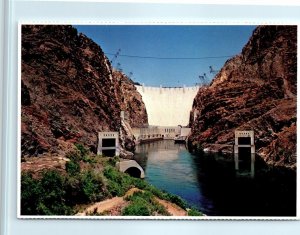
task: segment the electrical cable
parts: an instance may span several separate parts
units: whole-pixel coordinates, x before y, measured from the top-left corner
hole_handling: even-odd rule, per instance
[[[120,54],[117,56],[124,57],[132,58],[145,59],[153,59],[170,60],[193,60],[210,59],[227,58],[233,57],[233,55],[221,56],[217,56],[199,57],[160,57],[150,56],[146,56],[130,55]],[[105,54],[110,55],[114,55],[116,54],[110,53],[106,53]]]

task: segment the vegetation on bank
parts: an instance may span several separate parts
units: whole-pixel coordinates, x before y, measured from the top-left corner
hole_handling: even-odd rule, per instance
[[[125,198],[129,203],[124,209],[123,207],[121,214],[125,216],[128,215],[134,216],[169,215],[165,208],[155,200],[155,197],[171,202],[184,209],[189,207],[186,202],[179,197],[162,191],[151,185],[142,179],[134,178],[124,173],[118,171],[114,166],[119,159],[117,157],[111,158],[97,156],[90,153],[80,144],[76,144],[77,151],[69,153],[67,157],[71,160],[66,163],[66,172],[63,174],[55,170],[46,170],[40,176],[36,176],[31,172],[22,172],[21,179],[21,215],[74,215],[87,205],[117,196],[122,198],[130,188],[137,188],[141,190]],[[203,214],[194,209],[190,209],[187,214],[191,216],[195,215],[198,216]]]
[[[144,216],[159,215],[163,215],[168,216],[170,215],[164,206],[163,206],[156,201],[153,194],[148,191],[144,191],[146,192],[136,192],[132,195],[126,198],[127,200],[131,202],[129,206],[125,207],[123,211],[122,210],[122,215],[129,216],[139,215]]]

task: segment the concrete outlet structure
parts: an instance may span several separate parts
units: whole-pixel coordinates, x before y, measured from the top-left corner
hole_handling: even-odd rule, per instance
[[[134,160],[125,160],[118,162],[116,165],[117,169],[122,172],[127,173],[132,176],[138,178],[144,178],[145,176],[145,174],[143,168]]]
[[[254,130],[246,130],[242,131],[238,130],[240,131],[235,131],[235,141],[234,150],[235,166],[235,170],[238,171],[239,169],[239,162],[242,157],[245,158],[250,158],[251,160],[251,175],[253,178],[254,174],[255,152]]]
[[[119,148],[119,133],[117,132],[98,132],[98,143],[97,154],[99,155],[103,155],[111,157],[115,156],[119,156],[120,153]]]

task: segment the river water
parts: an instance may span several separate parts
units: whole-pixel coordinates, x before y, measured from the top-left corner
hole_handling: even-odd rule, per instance
[[[189,153],[185,146],[181,144],[176,144],[171,140],[164,140],[155,142],[138,145],[136,150],[135,159],[143,168],[146,176],[145,180],[159,188],[168,192],[179,196],[186,200],[190,205],[200,210],[204,213],[210,216],[296,216],[296,173],[285,169],[269,169],[260,158],[256,156],[254,164],[254,174],[251,175],[251,159],[244,159],[240,160],[240,167],[238,171],[235,170],[235,163],[233,157],[219,154],[209,154],[193,155]]]

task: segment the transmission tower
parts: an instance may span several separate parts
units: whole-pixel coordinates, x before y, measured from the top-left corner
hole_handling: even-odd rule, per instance
[[[210,66],[209,65],[210,73],[214,75],[218,73],[219,71],[220,70],[216,70],[212,68],[214,67]]]
[[[123,72],[123,70],[121,66],[121,63],[118,62],[116,67],[116,71],[117,69],[118,71]]]
[[[113,66],[113,64],[120,54],[121,50],[122,49],[118,49],[118,50],[114,55],[114,56],[110,62],[112,64]]]
[[[132,79],[133,75],[133,72],[130,72],[128,77],[130,78],[128,79]]]
[[[203,73],[203,75],[199,75],[198,77],[200,80],[200,84],[205,85],[207,80],[207,78],[206,73]]]

